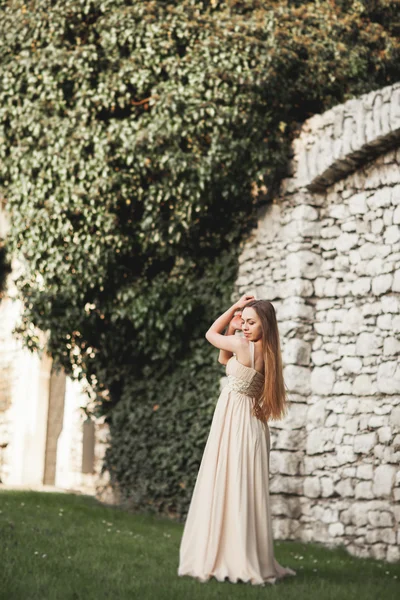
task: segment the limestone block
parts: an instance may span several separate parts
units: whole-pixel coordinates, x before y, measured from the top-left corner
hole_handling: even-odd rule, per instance
[[[291,220],[287,224],[283,225],[279,236],[283,239],[301,241],[303,235],[302,232],[302,221]]]
[[[297,277],[298,278],[287,279],[281,283],[281,294],[283,298],[286,298],[292,296],[308,297],[313,295],[314,291],[314,286],[312,282],[308,280]]]
[[[308,220],[313,221],[318,220],[319,216],[318,211],[313,207],[306,204],[301,204],[293,209],[291,215],[293,219],[304,220]]]
[[[352,417],[354,418],[349,418],[345,420],[344,426],[344,430],[346,434],[356,434],[358,430],[359,422],[359,417]]]
[[[368,520],[370,524],[374,527],[392,527],[394,523],[393,513],[386,511],[378,511],[368,511]]]
[[[377,319],[377,327],[382,330],[391,330],[393,326],[392,325],[392,317],[389,313],[384,315],[379,315]]]
[[[372,382],[372,378],[368,375],[365,374],[355,377],[352,389],[352,393],[357,396],[361,396],[370,395],[374,394],[376,390],[376,386]]]
[[[390,355],[388,356],[400,354],[400,340],[394,337],[388,337],[384,339],[384,347],[383,351],[384,355]]]
[[[379,354],[379,348],[381,345],[381,340],[375,334],[367,332],[362,332],[357,336],[356,345],[356,354],[360,356],[371,356],[371,354]]]
[[[389,419],[389,421],[391,426],[395,431],[399,431],[400,429],[400,406],[397,406],[392,409]]]
[[[337,425],[337,415],[334,413],[330,413],[325,422],[325,427],[333,427]]]
[[[330,252],[334,253],[336,246],[336,238],[328,238],[322,239],[321,237],[320,242],[320,247],[323,251]]]
[[[342,231],[347,232],[355,232],[360,233],[357,229],[358,226],[356,220],[351,220],[353,221],[347,221],[341,224],[341,227]],[[362,222],[363,228],[367,227],[366,223]]]
[[[395,238],[392,243],[390,240],[390,227],[392,226],[394,209],[392,208],[385,208],[383,214],[383,221],[386,228],[385,232],[384,233],[384,238],[385,244],[396,243],[397,240]],[[392,236],[394,232],[396,238],[397,232],[397,226],[394,226],[394,231],[392,231]],[[388,234],[389,231],[389,236]]]
[[[308,406],[307,417],[307,422],[313,427],[311,428],[322,426],[324,425],[326,413],[326,402],[323,398],[317,402]]]
[[[350,394],[352,389],[352,385],[351,382],[343,381],[337,381],[334,385],[333,389],[332,391],[334,395],[349,394]]]
[[[314,367],[311,373],[311,377],[310,381],[311,389],[312,393],[320,395],[327,395],[331,394],[335,380],[335,372],[331,367],[327,366],[321,367]]]
[[[304,427],[306,423],[306,417],[308,408],[306,404],[302,403],[291,403],[288,414],[286,418],[286,422],[288,427],[292,429],[296,429]]]
[[[303,477],[290,476],[276,475],[271,479],[270,486],[270,490],[271,494],[278,493],[290,494],[301,495],[303,494]]]
[[[373,482],[373,492],[376,497],[384,497],[390,495],[392,491],[394,484],[396,469],[394,466],[386,464],[387,465],[379,465],[375,470]]]
[[[300,232],[303,237],[319,238],[320,234],[321,228],[321,223],[317,221],[301,221],[301,228]]]
[[[335,431],[334,439],[333,440],[334,446],[337,446],[343,443],[341,442],[344,441],[344,429],[342,428],[336,428]],[[328,425],[326,424],[325,424],[326,426]]]
[[[399,205],[400,203],[400,185],[396,185],[392,188],[391,195],[391,203],[395,206]],[[399,155],[397,151],[397,161],[400,162],[399,159]]]
[[[385,244],[398,244],[398,243],[400,239],[400,227],[397,225],[391,225],[386,228],[384,235],[384,240]]]
[[[334,491],[334,485],[333,480],[331,477],[325,476],[320,478],[321,490],[321,496],[324,497],[328,497],[333,495]]]
[[[287,341],[284,346],[283,351],[283,362],[286,364],[308,365],[310,361],[311,346],[310,343],[304,341],[296,338],[294,338]]]
[[[285,382],[290,392],[294,392],[308,396],[311,390],[310,383],[310,369],[303,367],[295,365],[286,365],[283,370],[283,374]]]
[[[313,320],[313,316],[314,310],[312,306],[306,304],[305,300],[303,298],[292,297],[285,299],[279,310],[279,319],[290,319],[299,318],[311,321]]]
[[[335,324],[333,323],[321,322],[316,322],[318,321],[314,322],[314,328],[316,332],[320,335],[329,337],[330,336],[334,336],[335,334]]]
[[[356,357],[354,357],[344,356],[341,361],[341,366],[343,369],[345,373],[350,373],[352,374],[360,372],[362,368],[362,362],[360,358]]]
[[[300,518],[302,509],[300,504],[298,498],[292,498],[285,496],[273,495],[271,498],[271,511],[273,515],[290,517],[296,519]]]
[[[271,450],[270,455],[270,467],[271,473],[279,473],[289,475],[299,475],[299,466],[302,456],[300,453],[288,452]]]
[[[327,353],[326,351],[322,350],[317,350],[317,351],[311,353],[311,358],[314,365],[319,366],[330,364],[336,360],[337,360],[337,355],[333,353]]]
[[[353,296],[364,296],[370,291],[371,287],[371,278],[369,277],[358,277],[351,285],[351,292]]]
[[[400,298],[396,295],[387,295],[380,298],[381,306],[380,312],[389,313],[393,313],[397,316],[400,312]]]
[[[306,477],[304,481],[304,494],[306,497],[313,498],[319,497],[321,493],[321,488],[320,481],[318,477]]]
[[[325,225],[321,230],[321,238],[326,239],[333,238],[337,238],[341,233],[341,229],[336,225]]]
[[[345,204],[341,203],[342,204],[334,203],[338,201],[336,195],[330,202],[328,198],[327,215],[335,219],[339,220],[343,220],[347,219],[350,215],[349,207]]]
[[[318,297],[324,297],[324,293],[325,285],[327,280],[323,277],[317,277],[314,281],[314,285],[315,295]]]
[[[383,427],[387,422],[387,417],[384,415],[372,415],[368,420],[368,427],[371,428],[376,428]]]
[[[391,413],[393,408],[391,404],[383,403],[382,404],[382,400],[380,403],[376,403],[374,407],[373,407],[375,415],[387,415]]]
[[[390,443],[393,436],[391,428],[389,426],[385,426],[378,429],[377,431],[379,442],[382,444],[386,444]]]
[[[368,454],[376,444],[377,440],[377,434],[374,432],[370,432],[372,433],[359,434],[354,437],[354,452],[359,453]]]
[[[390,187],[382,187],[374,192],[374,194],[368,197],[366,201],[369,208],[375,210],[378,208],[390,207],[391,203],[391,191]]]
[[[373,465],[368,463],[366,464],[358,465],[356,475],[358,479],[368,480],[372,480],[373,476]]]
[[[340,520],[343,524],[348,526],[349,527],[345,527],[345,531],[351,534],[355,533],[355,527],[348,525],[352,522],[351,519],[351,515],[350,510],[346,509],[348,510],[342,510],[340,513]]]
[[[355,497],[358,499],[371,499],[375,496],[374,495],[372,491],[372,483],[368,481],[364,481],[357,483],[355,487]]]
[[[326,316],[327,321],[332,322],[342,321],[343,319],[347,318],[347,310],[343,309],[331,308],[333,309],[328,310]]]
[[[361,261],[365,261],[373,259],[377,254],[377,250],[376,245],[371,242],[366,242],[361,244],[357,251],[353,251],[350,255],[350,259],[352,264],[356,265],[361,263]]]
[[[367,213],[368,207],[366,201],[366,192],[361,192],[356,194],[349,199],[348,205],[350,213],[354,215]]]
[[[336,523],[331,523],[328,528],[329,534],[333,537],[338,537],[344,535],[344,526],[342,523],[338,522]]]
[[[304,450],[305,443],[305,434],[297,430],[295,431],[281,430],[278,435],[274,445],[275,449],[290,450]]]
[[[351,522],[359,528],[367,525],[368,521],[368,508],[364,502],[353,502],[350,507]]]
[[[346,479],[342,479],[336,484],[334,489],[336,493],[343,497],[354,497],[355,492],[351,482],[350,478]]]
[[[355,454],[352,446],[346,445],[341,445],[337,447],[336,456],[338,465],[342,465],[350,463],[353,463],[356,459],[357,458]]]
[[[306,452],[310,455],[314,454],[321,453],[327,450],[333,444],[329,444],[332,440],[334,436],[335,432],[325,428],[321,427],[316,427],[308,433],[306,447]]]
[[[371,229],[371,233],[372,233],[375,235],[379,235],[382,231],[384,227],[383,220],[383,219],[379,218],[381,219],[376,219],[371,221],[370,225]]]
[[[400,366],[397,361],[388,361],[380,364],[378,368],[377,377],[377,385],[378,391],[387,394],[399,394],[400,390]]]
[[[298,277],[300,273],[305,279],[315,279],[319,273],[321,264],[321,259],[320,255],[310,251],[300,251],[295,253],[289,254],[286,257],[287,277]]]
[[[304,458],[304,473],[307,474],[312,474],[315,470],[319,469],[323,469],[325,466],[325,459],[324,457],[319,455],[313,456],[309,456],[305,455]]]
[[[345,398],[346,403],[344,407],[344,412],[347,414],[351,414],[351,415],[355,414],[360,411],[360,400],[359,398],[351,397],[347,397],[349,398]]]
[[[400,269],[397,269],[394,274],[393,278],[392,287],[392,291],[395,292],[400,292]]]
[[[384,294],[390,290],[393,282],[393,274],[383,274],[372,278],[372,293],[377,296]]]
[[[400,561],[400,543],[398,540],[397,544],[399,544],[397,546],[391,545],[387,547],[387,551],[386,560],[391,563],[395,563],[399,561]]]
[[[365,267],[365,271],[367,275],[371,276],[375,276],[390,272],[394,266],[389,264],[387,260],[380,257],[375,257],[368,261]]]
[[[396,544],[396,539],[395,532],[390,528],[380,528],[378,529],[368,529],[366,536],[366,541],[370,544],[375,544],[378,542],[383,542],[387,544]]]
[[[358,234],[344,232],[340,234],[340,235],[336,240],[336,247],[339,252],[347,252],[351,249],[357,247],[359,244],[359,238]]]

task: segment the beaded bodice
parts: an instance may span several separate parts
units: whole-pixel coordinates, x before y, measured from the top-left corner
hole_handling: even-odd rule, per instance
[[[227,389],[246,395],[253,397],[257,397],[262,391],[264,384],[264,375],[254,369],[254,343],[250,340],[250,348],[252,364],[252,367],[248,367],[238,362],[236,356],[232,356],[229,360],[226,366],[227,384]]]

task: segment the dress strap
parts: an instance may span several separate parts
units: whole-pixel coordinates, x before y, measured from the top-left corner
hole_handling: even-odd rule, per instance
[[[250,346],[251,362],[251,366],[253,369],[255,368],[254,363],[254,342],[250,340]]]

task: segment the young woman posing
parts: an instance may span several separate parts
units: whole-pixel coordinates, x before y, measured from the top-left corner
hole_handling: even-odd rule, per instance
[[[213,575],[219,582],[226,579],[234,584],[239,580],[256,585],[272,584],[283,577],[297,574],[291,568],[281,566],[274,557],[269,492],[269,467],[270,437],[268,421],[282,418],[287,410],[285,386],[283,376],[279,334],[274,306],[267,300],[255,300],[253,295],[245,294],[213,323],[205,335],[210,343],[220,349],[219,362],[226,365],[227,382],[218,399],[189,507],[180,546],[178,576],[188,575],[206,583]],[[233,334],[236,329],[242,329],[243,337]],[[226,336],[221,332],[228,326]]]

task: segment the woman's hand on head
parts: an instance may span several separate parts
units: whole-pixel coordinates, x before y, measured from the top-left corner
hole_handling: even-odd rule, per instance
[[[255,298],[253,295],[248,294],[244,294],[239,300],[236,304],[236,307],[239,309],[243,309],[246,305],[247,304],[252,301],[256,299]]]
[[[230,326],[236,331],[237,330],[242,330],[242,326],[241,319],[242,321],[241,312],[240,312],[234,316],[230,322]]]

